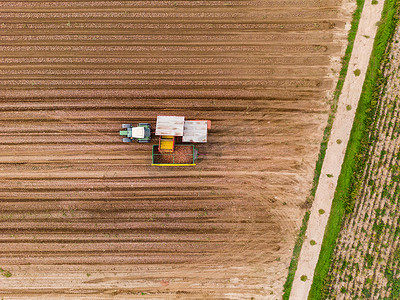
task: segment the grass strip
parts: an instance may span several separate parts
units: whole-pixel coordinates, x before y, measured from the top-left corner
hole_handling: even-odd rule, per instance
[[[311,212],[307,211],[302,221],[302,225],[296,241],[294,247],[293,254],[289,267],[289,273],[286,282],[284,286],[284,293],[282,298],[285,299],[289,299],[290,293],[292,286],[293,281],[297,267],[298,262],[298,258],[305,238],[305,234],[310,214],[310,213]]]
[[[342,59],[342,67],[339,76],[338,82],[334,92],[333,99],[331,106],[331,111],[328,118],[327,125],[324,131],[322,141],[320,145],[320,152],[316,164],[312,187],[310,191],[310,195],[305,204],[310,207],[315,196],[316,190],[319,182],[322,166],[325,156],[335,114],[337,110],[337,105],[339,97],[341,93],[348,69],[350,59],[361,15],[365,0],[357,0],[357,7],[353,15],[351,26],[348,36],[348,45],[346,49],[345,54]],[[289,267],[288,276],[284,286],[284,293],[282,298],[285,300],[289,299],[290,294],[294,278],[298,263],[298,258],[300,254],[307,226],[310,213],[308,210],[303,219],[302,224],[294,248],[291,261]]]
[[[332,261],[333,254],[338,236],[346,213],[350,213],[354,207],[355,200],[362,185],[362,175],[367,159],[366,155],[371,144],[369,136],[373,128],[376,111],[377,101],[380,94],[380,90],[385,81],[380,68],[381,64],[388,55],[387,50],[388,43],[391,41],[397,25],[397,14],[398,0],[386,0],[383,11],[382,16],[374,43],[374,46],[355,117],[350,137],[332,205],[331,212],[326,229],[318,262],[315,270],[313,282],[308,299],[325,299],[330,286],[331,280],[328,274]]]

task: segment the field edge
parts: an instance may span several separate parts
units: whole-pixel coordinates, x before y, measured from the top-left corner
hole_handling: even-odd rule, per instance
[[[353,14],[351,25],[348,35],[348,44],[344,55],[342,59],[342,66],[337,84],[333,96],[330,113],[329,114],[327,124],[324,130],[322,141],[320,145],[320,150],[316,164],[312,185],[309,195],[306,200],[306,204],[307,210],[303,218],[301,227],[300,227],[293,251],[292,258],[289,266],[287,279],[284,285],[284,289],[282,299],[284,300],[288,300],[290,295],[296,270],[297,270],[298,260],[304,240],[310,214],[309,208],[311,207],[318,185],[322,167],[325,156],[330,135],[337,108],[338,101],[340,96],[347,73],[353,47],[359,23],[365,0],[357,0],[357,6]]]
[[[344,216],[353,210],[354,204],[354,200],[357,195],[359,177],[358,172],[364,168],[366,157],[361,154],[369,152],[365,150],[370,146],[368,139],[370,131],[368,128],[373,122],[374,111],[376,104],[376,99],[379,95],[378,91],[384,81],[383,72],[380,72],[380,67],[382,63],[387,55],[387,46],[391,41],[396,27],[397,21],[396,12],[398,8],[399,4],[396,0],[386,0],[374,45],[360,100],[356,113],[350,137],[340,175],[338,179],[338,184],[332,204],[331,212],[325,232],[320,254],[309,296],[309,299],[325,299],[325,288],[329,284],[328,273],[331,264],[333,252],[343,221]]]

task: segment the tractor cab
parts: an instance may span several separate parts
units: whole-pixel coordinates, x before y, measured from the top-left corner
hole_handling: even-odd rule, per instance
[[[128,137],[129,135],[133,138],[137,139],[141,139],[145,138],[145,134],[146,132],[145,127],[131,127],[133,128],[128,128]]]

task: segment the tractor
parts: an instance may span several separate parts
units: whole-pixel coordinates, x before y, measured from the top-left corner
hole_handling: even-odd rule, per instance
[[[194,144],[207,142],[208,129],[211,129],[211,120],[185,120],[185,116],[157,116],[156,128],[154,134],[159,137],[158,144],[153,145],[152,150],[152,166],[195,166],[199,155],[198,151]],[[149,123],[139,123],[137,127],[134,127],[130,124],[123,124],[122,126],[125,130],[120,131],[120,135],[125,136],[122,142],[131,142],[135,140],[140,143],[151,142],[151,127]]]
[[[147,143],[151,141],[151,125],[148,123],[139,123],[136,127],[132,127],[132,124],[122,124],[122,128],[126,130],[119,131],[121,136],[127,136],[123,138],[123,142],[131,142],[135,140],[136,141],[140,143]]]

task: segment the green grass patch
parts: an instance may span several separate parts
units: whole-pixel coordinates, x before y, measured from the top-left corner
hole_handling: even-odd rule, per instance
[[[400,280],[398,272],[397,275],[392,268],[388,266],[387,266],[385,270],[385,276],[388,282],[388,283],[387,287],[391,286],[391,290],[388,298],[386,299],[389,300],[397,300],[400,294]]]
[[[301,228],[295,244],[291,261],[289,267],[289,271],[288,275],[287,280],[284,285],[284,289],[285,293],[283,296],[283,299],[289,299],[290,292],[294,278],[297,267],[298,259],[303,243],[305,239],[305,233],[307,228],[307,224],[309,219],[310,213],[311,212],[307,211],[303,219]]]
[[[351,26],[348,36],[348,45],[346,49],[345,54],[342,59],[342,67],[339,76],[338,82],[334,92],[333,99],[331,106],[331,111],[329,115],[326,127],[323,134],[323,139],[320,146],[320,152],[316,164],[312,187],[310,191],[310,197],[308,197],[306,205],[310,207],[315,196],[316,191],[321,173],[322,166],[325,156],[335,114],[337,110],[337,105],[339,97],[341,93],[348,69],[351,55],[361,15],[365,0],[357,0],[357,7],[353,15]],[[283,300],[288,300],[289,298],[295,273],[297,268],[298,259],[302,246],[310,212],[307,211],[304,218],[300,232],[296,241],[288,273],[287,279],[284,285],[284,293],[282,297]],[[324,213],[324,211],[321,213],[320,209],[320,214]]]
[[[12,276],[12,273],[10,271],[2,269],[1,267],[0,270],[0,274],[4,277],[8,278]]]
[[[333,253],[345,214],[352,212],[357,195],[362,183],[362,170],[364,169],[367,158],[364,154],[368,152],[371,142],[368,137],[370,130],[374,123],[374,109],[376,108],[379,91],[385,80],[380,69],[381,63],[386,61],[387,54],[386,52],[388,43],[391,41],[396,28],[397,20],[397,0],[387,0],[385,4],[381,22],[375,39],[374,46],[362,91],[345,157],[332,205],[331,212],[325,233],[319,258],[315,271],[313,283],[309,295],[309,299],[325,299],[331,280],[328,274],[332,261]]]

